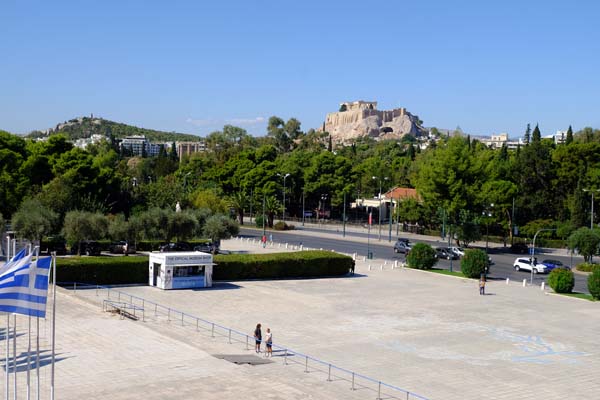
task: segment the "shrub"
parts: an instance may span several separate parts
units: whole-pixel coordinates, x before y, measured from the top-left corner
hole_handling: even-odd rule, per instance
[[[105,285],[116,284],[135,284],[148,282],[148,257],[143,256],[121,257],[79,257],[57,258],[57,282],[76,282]]]
[[[425,270],[430,269],[437,263],[436,253],[434,249],[429,245],[422,243],[416,243],[409,252],[406,258],[409,266],[411,268],[421,269]]]
[[[592,272],[596,270],[600,270],[600,264],[595,264],[584,262],[585,263],[578,264],[575,268],[579,271],[588,272]]]
[[[482,274],[487,272],[488,263],[488,259],[487,255],[483,250],[475,249],[467,249],[461,261],[461,270],[463,274],[467,277],[472,278],[479,278]]]
[[[273,229],[279,231],[292,230],[294,229],[294,225],[289,225],[287,224],[283,221],[278,221],[278,222],[274,224]]]
[[[600,300],[600,269],[596,269],[589,277],[588,275],[588,289],[593,298],[597,300]]]
[[[213,275],[214,280],[229,280],[279,278],[305,277],[338,276],[347,274],[354,266],[354,260],[350,257],[327,251],[301,251],[288,253],[254,254],[242,254],[216,255],[213,261],[217,264],[214,268]]]
[[[262,213],[261,215],[257,215],[255,219],[255,223],[257,228],[262,228],[263,226],[263,220],[266,225],[266,218],[263,218],[263,217]]]
[[[548,283],[551,288],[557,293],[570,293],[574,286],[574,276],[573,272],[565,268],[556,268],[551,271],[548,277]]]

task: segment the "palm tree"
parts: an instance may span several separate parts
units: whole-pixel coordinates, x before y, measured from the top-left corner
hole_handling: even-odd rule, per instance
[[[273,222],[275,213],[281,212],[282,208],[282,204],[277,200],[275,196],[270,196],[265,198],[265,210],[267,217],[268,227],[271,228],[273,227]]]
[[[243,225],[244,211],[246,207],[249,203],[246,193],[242,191],[239,191],[234,193],[230,196],[229,201],[231,207],[234,208],[238,216],[239,221],[240,225]]]

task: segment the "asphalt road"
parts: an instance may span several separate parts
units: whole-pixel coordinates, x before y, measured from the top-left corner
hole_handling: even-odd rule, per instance
[[[395,259],[404,260],[404,255],[394,253],[393,248],[395,235],[392,236],[392,242],[388,242],[388,232],[383,230],[381,242],[378,238],[378,232],[375,228],[370,235],[356,232],[346,232],[346,238],[342,237],[342,232],[339,233],[339,238],[324,237],[322,233],[334,233],[330,230],[323,230],[306,227],[302,229],[305,234],[299,234],[292,231],[282,231],[272,232],[275,242],[287,242],[291,244],[297,244],[301,243],[305,246],[313,248],[320,248],[347,253],[356,253],[365,257],[370,250],[375,258]],[[513,267],[514,260],[518,257],[528,257],[524,255],[511,254],[509,249],[499,248],[489,248],[488,252],[493,262],[488,279],[505,280],[507,277],[514,281],[530,280],[531,275],[530,271],[515,271]],[[544,254],[544,249],[536,249],[536,256],[540,262],[547,258],[558,259],[566,265],[578,264],[584,260],[580,257],[568,257],[551,254]],[[575,283],[574,292],[589,293],[587,286],[587,276],[575,272]],[[262,232],[254,229],[241,228],[240,236],[260,238]],[[533,274],[533,283],[538,286],[547,281],[547,274]],[[450,269],[451,262],[447,260],[439,260],[435,268]],[[422,240],[414,241],[410,242],[421,242],[429,244],[435,247],[445,245],[440,242]],[[460,270],[460,260],[453,260],[452,265],[453,270]],[[308,236],[306,232],[312,233]]]

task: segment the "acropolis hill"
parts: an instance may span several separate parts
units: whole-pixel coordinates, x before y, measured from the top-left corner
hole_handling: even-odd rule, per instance
[[[343,144],[351,142],[357,138],[367,136],[380,140],[385,139],[398,139],[405,135],[411,135],[418,136],[426,134],[426,130],[420,125],[418,117],[410,113],[404,108],[398,108],[391,110],[377,110],[377,102],[363,101],[356,101],[352,102],[345,102],[340,105],[340,111],[327,114],[324,126],[320,128],[330,133],[333,142]]]

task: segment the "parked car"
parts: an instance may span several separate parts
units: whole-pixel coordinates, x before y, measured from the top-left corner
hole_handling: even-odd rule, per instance
[[[456,255],[456,256],[460,258],[460,257],[464,256],[464,249],[460,247],[458,247],[452,246],[454,247],[449,247],[450,251]]]
[[[195,246],[194,247],[194,251],[198,251],[208,253],[218,253],[219,248],[218,247],[215,243],[211,242],[204,242],[206,243],[201,243]]]
[[[547,259],[542,261],[542,265],[543,263],[547,268],[547,272],[549,272],[556,268],[562,268],[570,270],[571,268],[568,266],[564,265],[561,261],[553,259]]]
[[[71,248],[71,254],[79,254],[88,256],[101,255],[101,248],[100,244],[96,241],[90,240],[84,240],[74,244]]]
[[[136,251],[135,246],[134,246],[126,241],[118,241],[111,243],[109,247],[109,252],[113,254],[134,254]],[[125,249],[127,249],[126,253]]]
[[[394,252],[397,253],[401,253],[406,254],[411,250],[411,246],[408,239],[398,238],[394,246]]]
[[[532,266],[530,258],[517,258],[514,262],[513,266],[516,271],[524,270],[528,271],[532,271]],[[540,273],[544,273],[548,272],[547,266],[542,263],[538,263],[534,257],[533,266],[533,274]]]
[[[40,253],[48,254],[49,256],[52,252],[56,252],[57,255],[65,255],[67,252],[66,245],[66,241],[62,237],[58,236],[50,236],[43,239],[40,244]]]
[[[193,251],[192,247],[189,243],[185,242],[172,242],[163,245],[159,247],[160,252],[176,252]]]
[[[444,247],[439,247],[435,248],[437,258],[442,259],[453,260],[458,258],[458,256],[451,251],[450,248]]]
[[[529,250],[528,246],[525,243],[519,242],[512,244],[510,249],[512,253],[519,254],[527,254]]]

